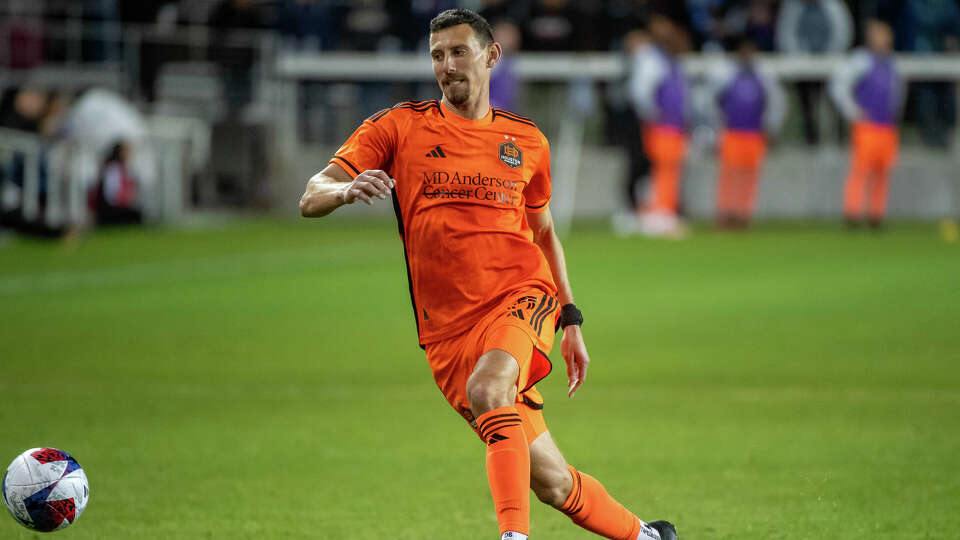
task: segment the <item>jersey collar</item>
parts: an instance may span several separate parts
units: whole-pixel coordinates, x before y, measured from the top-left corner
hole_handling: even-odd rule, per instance
[[[471,128],[486,126],[491,124],[493,120],[493,110],[491,107],[482,118],[475,120],[465,118],[459,115],[444,105],[441,100],[440,106],[447,112],[443,116],[446,121],[460,127]]]

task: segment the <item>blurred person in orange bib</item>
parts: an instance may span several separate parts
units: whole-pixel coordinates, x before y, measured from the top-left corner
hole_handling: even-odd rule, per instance
[[[467,9],[442,11],[430,24],[429,52],[443,99],[402,103],[371,116],[348,138],[322,171],[310,179],[299,206],[304,217],[323,217],[344,204],[392,198],[406,258],[411,298],[421,346],[439,389],[486,446],[486,471],[502,540],[526,540],[529,534],[529,490],[585,529],[606,538],[624,540],[677,540],[675,528],[667,522],[644,523],[610,496],[596,479],[568,465],[551,437],[543,417],[543,399],[534,386],[552,370],[548,356],[557,330],[563,328],[561,351],[567,364],[570,397],[584,383],[589,359],[580,328],[584,318],[575,305],[561,245],[555,233],[549,206],[551,198],[550,154],[547,139],[530,119],[490,105],[490,77],[503,52],[486,20]],[[447,531],[445,537],[477,537],[473,532]]]
[[[886,213],[890,172],[897,159],[899,145],[897,123],[904,99],[904,85],[891,54],[893,42],[892,32],[887,24],[878,20],[870,20],[866,29],[866,48],[854,51],[847,61],[836,70],[830,82],[830,93],[838,108],[852,125],[851,164],[845,187],[843,210],[848,225],[855,226],[866,217],[871,226],[878,229],[882,224]]]
[[[755,47],[751,41],[741,37],[736,42],[736,53],[733,58],[720,60],[710,76],[710,87],[723,124],[719,139],[719,155],[717,189],[716,226],[722,229],[747,228],[753,213],[760,175],[767,148],[767,136],[778,129],[782,123],[785,109],[783,91],[770,73],[757,66],[755,60]]]
[[[651,163],[652,188],[645,202],[637,210],[637,231],[644,235],[675,237],[684,235],[684,228],[678,217],[684,160],[686,155],[689,88],[676,55],[683,50],[686,43],[682,28],[664,15],[655,15],[650,19],[649,28],[653,43],[639,47],[634,54],[632,74],[628,82],[631,101],[643,124],[643,138],[645,151]]]

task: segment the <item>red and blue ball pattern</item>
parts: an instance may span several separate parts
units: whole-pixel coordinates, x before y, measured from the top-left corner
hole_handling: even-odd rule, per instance
[[[3,479],[2,490],[4,501],[17,521],[27,527],[44,533],[66,527],[73,523],[86,506],[89,490],[85,474],[78,462],[66,452],[53,448],[30,449],[14,460]],[[18,465],[17,460],[23,460]]]

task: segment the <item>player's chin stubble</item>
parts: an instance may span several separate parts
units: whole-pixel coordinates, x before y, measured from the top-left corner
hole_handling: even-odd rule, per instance
[[[469,88],[466,87],[462,88],[450,88],[448,87],[445,92],[445,96],[450,103],[454,105],[461,105],[467,102],[469,98]]]

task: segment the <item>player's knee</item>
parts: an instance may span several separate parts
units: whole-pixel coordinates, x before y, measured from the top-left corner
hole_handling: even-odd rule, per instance
[[[542,474],[538,481],[531,482],[531,487],[540,501],[554,507],[559,507],[563,505],[572,490],[573,484],[571,474],[566,470],[561,471],[553,471],[548,474]]]
[[[479,415],[498,408],[512,405],[513,401],[508,398],[508,391],[500,381],[488,379],[475,375],[470,377],[467,384],[467,396],[474,414]]]
[[[480,358],[476,367],[467,382],[466,390],[473,414],[478,416],[491,410],[512,405],[517,391],[516,381],[518,373],[518,367],[516,361],[504,352],[491,351]]]

